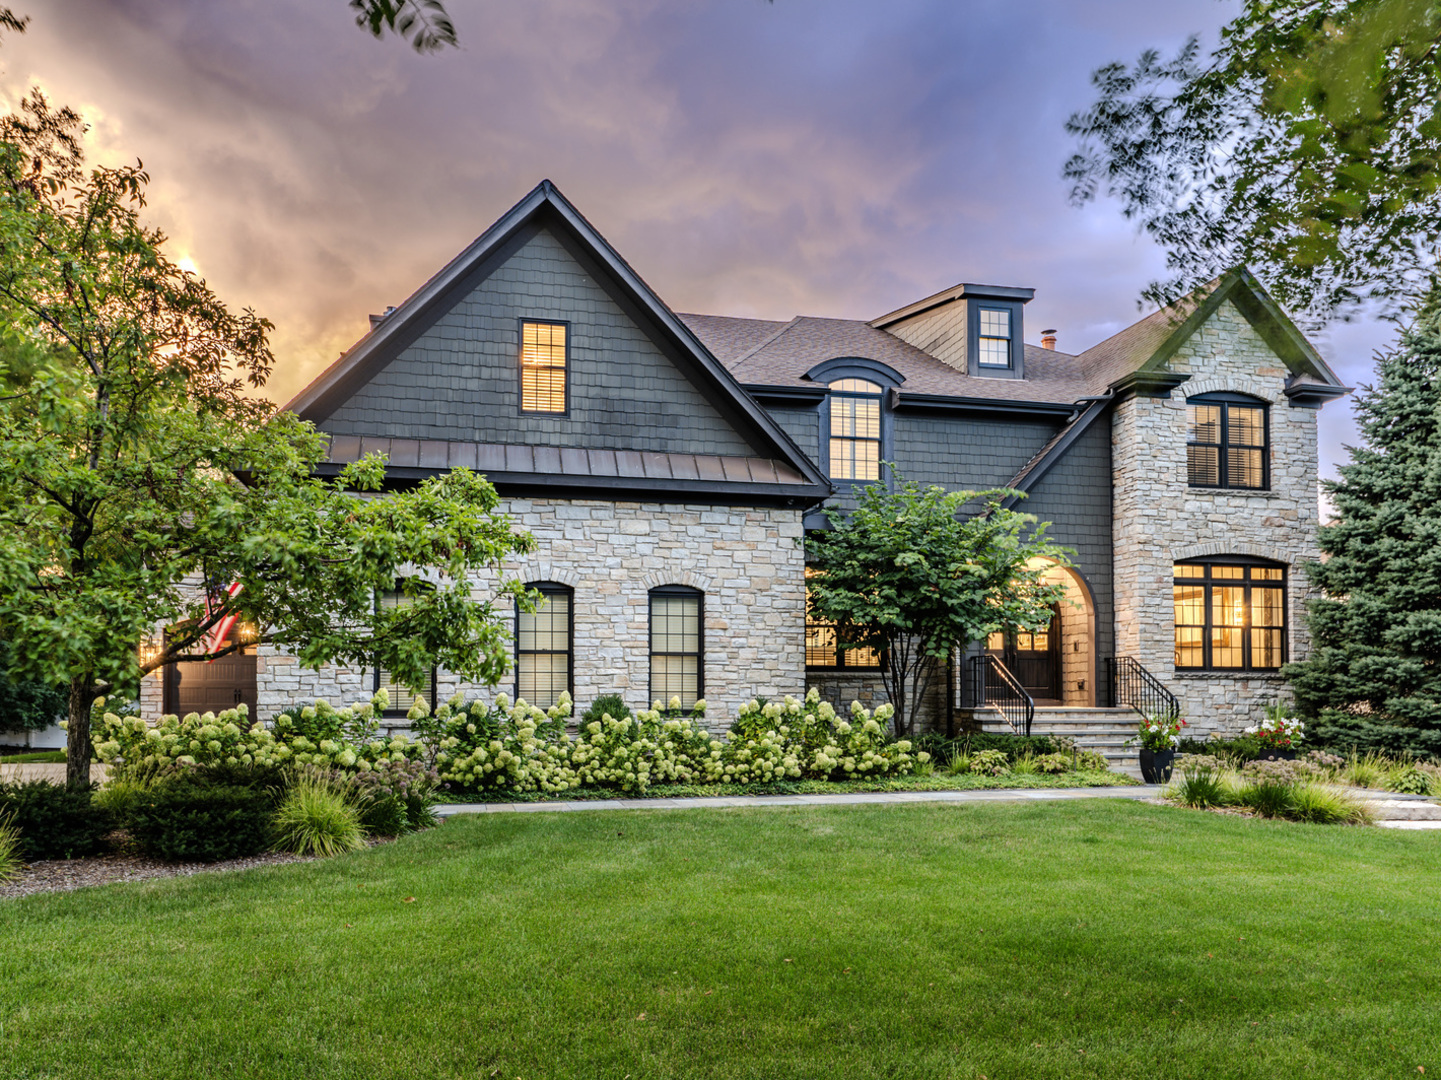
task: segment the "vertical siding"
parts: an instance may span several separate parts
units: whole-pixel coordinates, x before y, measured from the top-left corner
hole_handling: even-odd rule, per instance
[[[537,445],[743,455],[754,452],[703,394],[551,234],[542,230],[319,426],[329,433]],[[562,417],[518,413],[518,319],[563,320],[570,324],[570,415]]]

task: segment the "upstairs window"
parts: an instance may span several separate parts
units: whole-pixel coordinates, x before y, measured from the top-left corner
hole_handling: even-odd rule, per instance
[[[1240,395],[1207,394],[1189,399],[1187,450],[1188,482],[1191,487],[1205,487],[1260,490],[1269,487],[1268,464],[1268,414],[1264,404]]]
[[[573,663],[572,590],[566,586],[550,582],[539,582],[528,585],[542,594],[534,612],[524,612],[517,604],[516,621],[516,696],[541,709],[548,709],[557,703],[560,694],[571,690]]]
[[[978,365],[983,368],[1011,368],[1012,347],[1011,314],[1008,310],[981,308],[979,312],[980,321],[978,339]]]
[[[1285,570],[1282,566],[1221,559],[1215,562],[1178,563],[1174,564],[1175,662],[1176,670],[1253,671],[1275,671],[1285,662],[1286,598]]]
[[[663,586],[650,591],[650,698],[668,704],[673,697],[679,697],[684,708],[689,709],[704,694],[703,661],[703,594],[698,590],[682,586]]]
[[[384,711],[384,716],[406,716],[416,699],[424,699],[433,710],[436,699],[436,669],[432,666],[418,691],[397,682],[389,671],[380,666],[377,659],[375,666],[373,687],[376,692],[385,688],[389,697],[389,707]],[[377,610],[392,610],[408,606],[412,601],[401,589],[395,589],[378,594],[376,602]]]
[[[520,374],[521,412],[564,414],[568,411],[567,387],[568,381],[568,324],[555,322],[521,321]]]
[[[829,474],[834,479],[858,481],[872,481],[880,479],[882,388],[877,384],[857,378],[844,378],[830,384],[830,400]]]

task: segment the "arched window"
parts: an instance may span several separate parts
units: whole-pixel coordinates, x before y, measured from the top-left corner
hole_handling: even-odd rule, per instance
[[[375,665],[373,686],[375,691],[385,688],[389,697],[389,706],[382,714],[389,717],[406,716],[417,698],[425,698],[433,711],[436,701],[436,670],[433,666],[418,691],[396,682],[389,671],[380,666],[377,658]],[[377,610],[392,610],[409,606],[413,601],[397,583],[397,588],[379,593],[376,599]],[[427,585],[416,584],[413,588],[431,588]]]
[[[544,710],[554,706],[562,692],[572,692],[573,656],[573,590],[565,585],[545,581],[529,583],[527,587],[542,593],[534,612],[524,612],[517,602],[515,636],[516,696]]]
[[[1188,482],[1191,487],[1203,487],[1265,490],[1269,486],[1268,410],[1264,402],[1241,394],[1211,393],[1188,398],[1188,427],[1187,448]]]
[[[679,697],[684,707],[689,708],[704,695],[704,674],[703,593],[696,589],[677,585],[669,585],[651,589],[649,596],[650,675],[650,699],[668,703],[674,697]]]
[[[1275,671],[1285,662],[1286,636],[1286,569],[1281,565],[1251,558],[1219,556],[1209,560],[1191,560],[1174,564],[1175,662],[1176,670]]]
[[[871,481],[880,479],[882,428],[882,388],[878,384],[859,378],[841,378],[829,385],[829,442],[828,447],[829,475],[834,479],[857,481]]]

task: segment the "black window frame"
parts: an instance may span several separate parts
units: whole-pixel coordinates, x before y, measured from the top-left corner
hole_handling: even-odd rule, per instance
[[[697,656],[696,701],[705,697],[705,592],[690,586],[672,584],[653,587],[648,593],[647,647],[648,663],[648,700],[652,702],[660,700],[663,706],[668,706],[669,696],[662,698],[656,695],[655,665],[655,656]],[[694,598],[697,602],[697,650],[694,654],[687,652],[657,652],[655,648],[655,601],[657,597],[675,597]],[[682,698],[682,705],[685,712],[689,713],[694,702],[687,705]]]
[[[566,668],[565,691],[574,699],[575,642],[574,633],[575,600],[573,587],[554,581],[544,580],[526,583],[526,588],[536,590],[548,597],[562,595],[567,598],[566,654]],[[523,614],[517,598],[514,615],[513,635],[515,671],[514,696],[517,700],[523,696],[521,690],[521,655],[557,655],[557,650],[521,650],[520,621]],[[542,706],[526,697],[527,702],[543,709],[551,706]]]
[[[976,313],[976,366],[981,371],[1010,371],[1015,369],[1015,332],[1016,320],[1014,311],[1008,306],[985,304],[977,304],[975,309]],[[1007,359],[1004,364],[987,363],[982,360],[984,341],[1002,341],[1006,343],[1005,352]],[[1008,333],[1004,338],[984,333],[985,313],[1005,314]]]
[[[1289,642],[1289,569],[1284,563],[1253,557],[1223,555],[1177,560],[1173,563],[1173,669],[1176,673],[1201,672],[1244,675],[1250,673],[1276,673],[1288,662]],[[1241,628],[1242,666],[1216,666],[1213,661],[1213,589],[1218,586],[1225,588],[1240,587],[1244,589],[1244,620]],[[1255,587],[1280,590],[1280,627],[1254,625],[1252,591]],[[1252,632],[1257,629],[1280,630],[1280,662],[1275,666],[1257,666],[1252,663]],[[1180,623],[1176,620],[1174,588],[1178,586],[1202,587],[1202,624]],[[1183,627],[1201,628],[1202,664],[1185,666],[1177,662],[1174,633]],[[1241,578],[1215,578],[1212,571],[1218,567],[1243,569],[1246,575]],[[1252,579],[1252,569],[1280,570],[1280,579]],[[1175,574],[1174,566],[1199,567],[1205,572],[1201,576],[1185,577]]]
[[[517,368],[518,414],[530,417],[546,417],[565,418],[570,415],[572,380],[571,350],[572,346],[572,323],[567,320],[552,319],[522,316],[517,321]],[[565,331],[564,360],[562,369],[564,406],[563,410],[529,409],[525,407],[524,365],[525,327],[529,325],[563,327]]]
[[[1271,489],[1270,456],[1270,410],[1268,402],[1245,394],[1226,392],[1200,394],[1187,399],[1187,487],[1205,490],[1266,491]],[[1262,445],[1230,442],[1230,410],[1232,406],[1260,410],[1262,417]],[[1258,486],[1231,483],[1228,450],[1233,449],[1260,450],[1261,462],[1261,482]],[[1190,437],[1193,428],[1191,408],[1199,406],[1214,406],[1220,408],[1219,443],[1200,442]],[[1218,459],[1217,473],[1218,483],[1210,484],[1197,482],[1192,477],[1190,459],[1192,447],[1215,448]]]
[[[430,674],[429,705],[433,714],[437,704],[438,665],[432,665]],[[372,655],[372,695],[381,689],[381,677],[382,669],[377,655]],[[378,614],[383,597],[390,594],[404,594],[403,581],[398,580],[394,588],[383,592],[376,592],[374,600],[374,609]],[[406,717],[410,707],[398,708],[392,706],[382,711],[381,716],[389,718]],[[424,582],[417,582],[415,587],[422,589],[433,589],[434,586]]]

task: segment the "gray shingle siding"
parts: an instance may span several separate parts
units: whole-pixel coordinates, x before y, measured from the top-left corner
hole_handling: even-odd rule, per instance
[[[319,426],[333,434],[745,456],[756,452],[551,233],[542,230]],[[522,317],[570,323],[570,416],[518,415],[518,322]]]
[[[949,489],[983,489],[1005,486],[1055,432],[1057,425],[1041,422],[922,417],[903,414],[895,416],[893,459],[905,479],[941,485]]]
[[[1016,509],[1052,523],[1047,533],[1055,542],[1075,550],[1074,567],[1084,577],[1092,592],[1095,611],[1098,700],[1104,706],[1106,693],[1104,660],[1114,655],[1114,617],[1111,460],[1111,426],[1104,420],[1091,425],[1056,465],[1036,484],[1029,497],[1018,504]]]
[[[767,406],[766,410],[807,456],[819,464],[820,460],[820,415],[818,407],[790,408]]]

